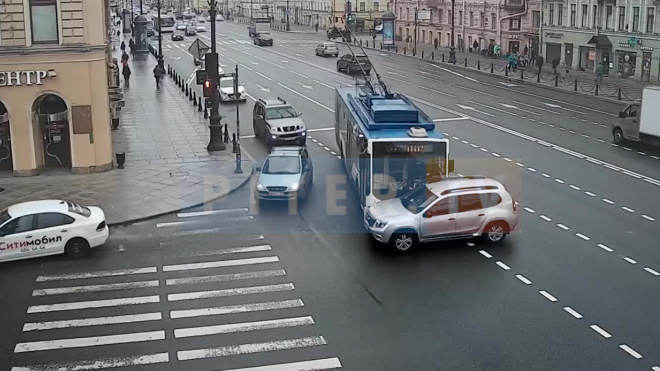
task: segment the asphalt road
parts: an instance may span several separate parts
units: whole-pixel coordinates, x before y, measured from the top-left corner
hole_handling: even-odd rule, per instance
[[[218,52],[225,71],[236,65],[251,99],[240,105],[241,142],[245,151],[259,163],[267,156],[266,147],[252,136],[251,114],[254,99],[281,96],[301,111],[311,134],[307,145],[315,164],[314,187],[307,203],[256,207],[251,197],[254,184],[210,205],[112,231],[111,242],[82,262],[53,258],[7,264],[1,273],[5,330],[0,338],[1,365],[18,366],[70,363],[63,369],[100,369],[103,363],[81,363],[86,360],[107,359],[104,367],[143,370],[224,370],[288,363],[287,370],[342,367],[351,370],[647,370],[660,364],[658,322],[660,263],[656,246],[660,201],[655,195],[660,185],[659,151],[647,148],[612,146],[609,126],[620,107],[590,98],[505,82],[483,75],[380,52],[367,52],[383,80],[394,90],[410,96],[452,139],[450,153],[457,161],[457,173],[499,177],[520,201],[522,229],[497,248],[465,241],[425,246],[407,256],[395,256],[373,248],[361,231],[361,215],[338,155],[334,135],[334,86],[355,83],[354,79],[335,71],[336,59],[315,57],[313,48],[323,35],[274,33],[274,47],[253,47],[244,24],[218,23]],[[191,76],[196,68],[186,50],[194,38],[180,42],[165,41],[165,60],[183,76]],[[139,297],[144,303],[124,304],[120,301],[86,304],[86,310],[44,305]],[[221,113],[234,132],[236,111],[234,105],[221,105]],[[86,277],[81,273],[114,270],[118,276]],[[215,308],[213,315],[200,315],[199,308]],[[96,318],[141,314],[118,320]],[[83,285],[76,290],[43,290]],[[129,286],[88,286],[132,282]],[[198,36],[209,45],[210,32]],[[294,362],[317,361],[306,368]],[[123,270],[141,267],[146,273]],[[30,369],[51,371],[54,366]],[[79,322],[52,322],[82,318]]]

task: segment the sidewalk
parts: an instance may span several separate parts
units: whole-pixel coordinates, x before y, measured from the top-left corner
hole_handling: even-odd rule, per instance
[[[116,169],[103,173],[80,175],[61,173],[22,178],[10,177],[1,179],[0,210],[18,202],[43,199],[63,199],[85,205],[96,205],[104,209],[109,224],[121,224],[169,213],[211,201],[232,192],[247,183],[253,172],[253,164],[249,161],[242,161],[243,174],[234,174],[235,158],[231,151],[231,143],[223,153],[209,154],[206,150],[209,138],[208,121],[177,88],[172,80],[166,76],[162,80],[161,88],[157,91],[152,71],[157,61],[150,55],[145,55],[146,60],[135,61],[132,57],[128,62],[132,72],[129,88],[124,90],[126,105],[120,113],[120,126],[114,133],[114,147],[116,152],[122,151],[126,153],[125,169]],[[120,60],[120,51],[117,47],[116,56]]]
[[[490,74],[492,65],[492,73],[515,81],[566,91],[595,96],[609,100],[632,101],[641,98],[643,88],[647,85],[636,81],[615,77],[612,71],[609,77],[604,77],[602,84],[598,84],[598,90],[596,90],[595,73],[584,71],[565,70],[559,71],[559,77],[555,78],[550,63],[546,60],[539,80],[538,69],[535,65],[519,68],[514,72],[504,70],[507,65],[507,60],[490,58],[472,53],[456,51],[456,66],[474,70],[478,69],[483,73]],[[418,43],[415,57],[423,58],[446,64],[450,51],[448,47],[439,47],[436,51],[433,45]],[[404,54],[412,56],[412,52],[404,41],[396,41],[397,54]],[[373,49],[373,39],[369,36],[356,35],[357,42],[361,42],[364,47],[368,41],[368,47]],[[376,49],[380,50],[382,37],[380,33],[376,38]],[[415,43],[410,43],[412,48]],[[394,52],[393,46],[390,51]]]

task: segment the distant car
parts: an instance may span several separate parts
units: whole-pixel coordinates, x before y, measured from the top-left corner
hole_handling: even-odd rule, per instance
[[[248,26],[248,33],[250,38],[256,37],[257,33],[256,31],[256,27],[254,26]]]
[[[197,23],[196,26],[196,31],[199,32],[205,32],[207,31],[205,25],[206,24],[201,23]]]
[[[221,15],[217,15],[215,19],[217,21],[224,21],[224,17]]]
[[[87,207],[59,200],[42,200],[19,203],[0,211],[0,262],[10,261],[64,253],[71,257],[81,257],[85,255],[93,248],[104,244],[110,236],[104,213],[99,207]]]
[[[313,183],[313,164],[306,147],[280,147],[273,149],[262,166],[255,169],[259,173],[255,191],[255,199],[259,201],[272,200],[292,200],[299,199],[306,200]]]
[[[337,71],[344,71],[349,74],[350,74],[364,70],[366,75],[370,75],[371,67],[370,61],[366,55],[362,54],[356,54],[355,57],[351,54],[345,54],[341,59],[337,61]]]
[[[383,24],[378,24],[380,25],[376,25],[374,29],[376,33],[381,33],[383,30]]]
[[[171,37],[172,41],[182,41],[184,40],[184,36],[183,32],[176,30],[178,31],[173,32]]]
[[[338,57],[339,51],[337,46],[338,45],[333,42],[322,42],[316,46],[315,53],[318,56],[331,56]]]
[[[255,45],[262,46],[273,46],[273,39],[270,35],[269,33],[260,33],[255,36],[253,40]]]
[[[464,178],[448,178],[419,187],[403,197],[384,200],[365,209],[364,220],[365,226],[372,236],[379,242],[391,245],[396,251],[403,252],[410,250],[419,242],[446,240],[465,238],[482,237],[489,243],[500,243],[506,236],[517,228],[518,218],[515,202],[502,183],[483,177],[466,177]]]
[[[253,110],[253,131],[256,137],[260,138],[270,147],[280,144],[286,144],[295,143],[299,145],[304,146],[306,142],[306,128],[304,123],[300,117],[302,113],[298,112],[289,104],[283,99],[278,97],[277,99],[260,99],[256,101]]]
[[[187,27],[186,23],[182,22],[178,22],[176,25],[176,30],[185,31],[186,31]]]
[[[191,23],[190,23],[186,25],[185,35],[188,36],[193,36],[197,34],[197,28],[195,24]]]
[[[243,86],[239,81],[238,92],[238,96],[235,95],[234,82],[233,77],[221,77],[219,82],[220,100],[224,102],[231,101],[235,101],[237,97],[238,101],[245,101],[247,98],[247,94]]]

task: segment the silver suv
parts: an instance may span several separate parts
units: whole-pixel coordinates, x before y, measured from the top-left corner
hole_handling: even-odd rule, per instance
[[[495,180],[482,177],[465,177],[463,178],[449,178],[423,186],[403,197],[378,202],[365,210],[365,226],[377,241],[388,244],[397,251],[403,252],[411,249],[419,242],[466,238],[481,236],[493,243],[500,242],[517,227],[518,219],[515,202],[502,184]]]
[[[300,118],[302,112],[296,112],[294,108],[283,99],[278,97],[277,100],[271,99],[260,99],[255,102],[253,113],[253,129],[255,136],[262,138],[269,148],[279,144],[304,146],[306,142],[306,128],[303,121]]]

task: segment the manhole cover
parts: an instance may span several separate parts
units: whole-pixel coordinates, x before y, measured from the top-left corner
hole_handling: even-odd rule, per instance
[[[189,174],[188,172],[182,171],[175,171],[168,174],[172,177],[181,177],[188,176]]]

